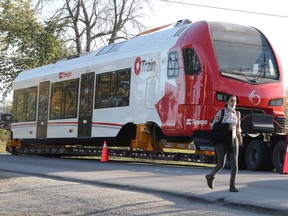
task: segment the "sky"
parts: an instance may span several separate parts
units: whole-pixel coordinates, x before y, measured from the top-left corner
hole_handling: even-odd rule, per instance
[[[286,0],[243,0],[239,1],[225,0],[172,0],[168,3],[160,0],[152,0],[153,5],[152,9],[144,8],[146,15],[144,21],[144,25],[151,28],[177,22],[178,20],[189,19],[193,22],[204,20],[209,21],[216,21],[227,22],[249,26],[257,28],[267,37],[280,59],[283,71],[285,86],[288,86],[288,32],[287,28],[288,24],[288,17],[286,4]]]

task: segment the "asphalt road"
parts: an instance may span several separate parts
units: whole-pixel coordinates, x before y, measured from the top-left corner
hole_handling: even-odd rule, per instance
[[[283,216],[280,214],[274,214],[274,212],[260,211],[258,209],[230,206],[224,204],[201,202],[201,201],[171,194],[152,192],[154,191],[132,190],[129,188],[106,187],[93,183],[87,183],[67,180],[56,180],[47,176],[45,177],[40,177],[12,172],[8,172],[0,171],[0,216],[7,216],[63,216],[69,215],[78,216],[109,216],[113,215],[122,216],[136,215],[147,216],[197,216],[202,215],[225,216],[241,216],[245,215],[254,216],[273,216],[271,215]]]
[[[244,171],[240,170],[237,179],[237,186],[240,193],[232,193],[228,191],[230,174],[230,170],[224,170],[219,174],[215,180],[215,189],[212,190],[208,188],[204,176],[212,169],[201,167],[143,164],[116,162],[101,163],[95,160],[78,160],[38,157],[14,156],[7,154],[2,154],[0,157],[0,170],[32,175],[40,177],[48,177],[57,180],[67,180],[86,183],[97,183],[98,185],[128,189],[137,190],[154,193],[161,193],[175,196],[175,195],[214,204],[230,205],[237,207],[251,207],[260,211],[265,211],[281,215],[288,215],[288,175],[271,172],[260,172]]]

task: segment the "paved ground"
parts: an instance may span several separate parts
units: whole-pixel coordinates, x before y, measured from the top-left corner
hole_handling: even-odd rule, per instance
[[[147,191],[155,191],[179,195],[204,200],[211,202],[221,202],[235,205],[250,206],[279,211],[283,211],[284,214],[288,215],[288,175],[274,172],[265,172],[239,171],[237,181],[238,193],[232,193],[228,191],[230,174],[230,170],[224,170],[215,178],[215,189],[212,190],[206,186],[205,174],[210,172],[211,168],[195,167],[183,167],[167,165],[143,164],[137,164],[114,162],[103,163],[96,161],[61,159],[37,157],[23,157],[7,155],[0,155],[0,170],[11,171],[63,179],[73,179],[79,181],[93,182],[98,184],[139,189]]]

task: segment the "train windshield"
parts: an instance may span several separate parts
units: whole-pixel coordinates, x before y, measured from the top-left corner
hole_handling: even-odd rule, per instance
[[[279,73],[277,63],[272,48],[264,35],[254,28],[224,23],[209,23],[210,28],[219,69],[221,75],[241,80],[252,83],[270,83],[279,80]]]

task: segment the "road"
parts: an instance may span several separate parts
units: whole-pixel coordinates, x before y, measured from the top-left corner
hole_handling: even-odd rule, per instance
[[[238,178],[239,193],[228,193],[229,171],[224,169],[215,183],[217,187],[213,190],[207,188],[204,176],[210,169],[195,167],[183,167],[167,165],[143,164],[123,163],[115,162],[103,163],[93,160],[77,160],[40,157],[13,156],[8,154],[1,154],[0,159],[0,177],[1,215],[203,215],[284,215],[288,215],[288,205],[286,201],[288,197],[287,175],[270,172],[260,172],[240,171]]]

